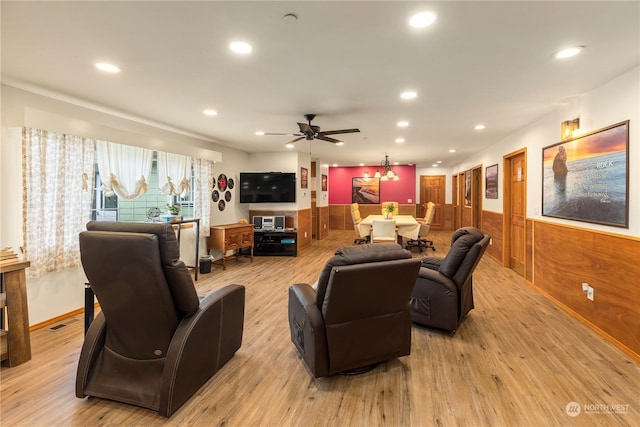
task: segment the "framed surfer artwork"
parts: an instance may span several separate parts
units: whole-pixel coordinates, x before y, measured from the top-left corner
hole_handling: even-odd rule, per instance
[[[546,216],[620,227],[628,229],[628,178],[629,120],[607,127],[543,148],[543,170],[542,215]]]

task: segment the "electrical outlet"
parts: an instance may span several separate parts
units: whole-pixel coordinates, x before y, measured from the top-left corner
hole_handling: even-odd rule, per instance
[[[589,286],[587,292],[587,299],[594,301],[594,288]]]
[[[305,230],[304,237],[307,238],[307,233]]]
[[[490,238],[489,244],[492,245],[492,238]]]

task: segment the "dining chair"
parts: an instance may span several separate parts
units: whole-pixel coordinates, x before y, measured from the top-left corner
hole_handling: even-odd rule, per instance
[[[396,220],[372,220],[371,237],[371,243],[382,243],[397,242]]]
[[[359,207],[358,203],[352,203],[351,208],[351,215],[356,237],[354,240],[354,244],[358,244],[367,243],[369,239],[369,236],[362,236],[359,229],[359,224],[362,219],[359,211]]]

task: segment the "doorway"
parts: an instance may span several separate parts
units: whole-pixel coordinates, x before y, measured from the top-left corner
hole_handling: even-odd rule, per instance
[[[435,203],[434,210],[434,216],[431,225],[431,229],[444,229],[444,208],[446,180],[445,175],[428,175],[430,176],[420,175],[420,205],[417,214],[422,217],[426,214],[424,204],[431,202]]]
[[[527,192],[526,183],[526,148],[503,157],[503,184],[504,188],[503,213],[503,228],[504,232],[503,265],[513,270],[521,276],[526,278],[526,196]]]

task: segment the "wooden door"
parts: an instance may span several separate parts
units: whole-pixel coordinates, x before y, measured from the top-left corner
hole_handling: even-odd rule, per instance
[[[453,230],[457,230],[460,226],[459,214],[460,208],[458,194],[458,174],[452,176],[452,198]]]
[[[429,176],[420,175],[420,208],[419,212],[421,216],[425,216],[425,211],[423,207],[425,203],[432,202],[435,204],[434,211],[434,217],[430,228],[437,229],[444,229],[444,208],[446,181],[445,175]]]
[[[526,234],[525,230],[526,226],[526,152],[522,151],[505,157],[504,164],[505,178],[505,197],[504,206],[505,214],[504,216],[506,223],[504,228],[507,234],[505,241],[506,247],[504,253],[507,258],[505,264],[520,275],[525,277],[526,256]]]
[[[482,184],[481,180],[482,170],[482,166],[472,169],[472,225],[477,228],[481,230],[482,203]]]

